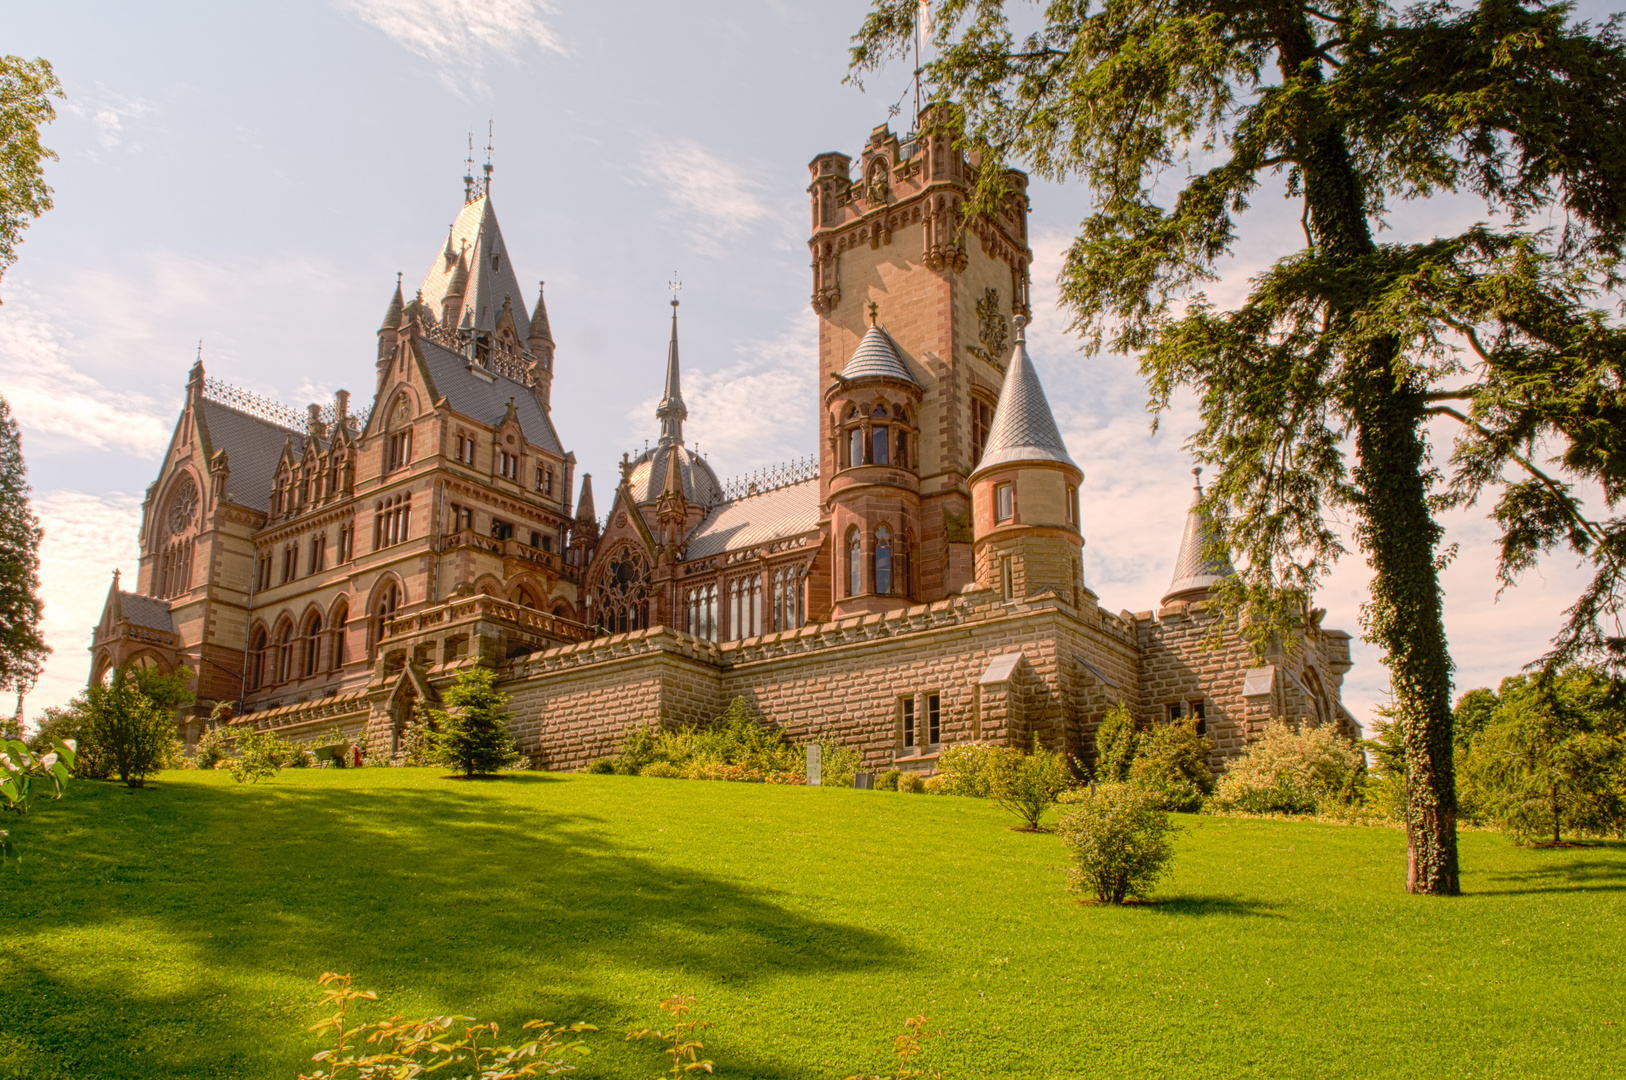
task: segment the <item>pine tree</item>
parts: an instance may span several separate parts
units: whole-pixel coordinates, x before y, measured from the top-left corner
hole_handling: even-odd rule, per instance
[[[31,689],[50,650],[41,637],[39,628],[43,606],[38,594],[38,550],[43,532],[31,508],[19,430],[4,397],[0,397],[0,690],[11,690],[21,696]]]
[[[462,671],[444,696],[446,710],[430,710],[438,731],[436,738],[437,759],[443,764],[459,769],[468,777],[493,773],[519,759],[520,755],[507,727],[507,714],[503,708],[509,698],[495,689],[496,673],[486,667]]]
[[[1510,581],[1541,553],[1563,545],[1592,561],[1596,573],[1547,658],[1550,667],[1584,657],[1620,665],[1626,656],[1618,621],[1626,604],[1626,517],[1590,518],[1576,488],[1597,482],[1611,511],[1626,494],[1626,337],[1603,308],[1618,285],[1626,216],[1626,62],[1616,18],[1600,28],[1571,22],[1569,6],[1505,0],[1395,7],[1366,0],[1229,4],[1200,0],[1058,0],[1041,8],[1038,30],[1018,40],[999,0],[936,0],[931,6],[938,57],[924,67],[931,92],[954,101],[946,127],[980,162],[972,212],[995,213],[1011,197],[1002,163],[1017,160],[1048,179],[1083,178],[1096,198],[1062,270],[1063,297],[1089,347],[1139,355],[1157,412],[1182,388],[1196,393],[1203,422],[1189,444],[1201,460],[1220,467],[1207,504],[1222,526],[1213,554],[1232,546],[1245,560],[1220,597],[1257,649],[1306,621],[1314,585],[1343,550],[1334,522],[1347,514],[1374,574],[1365,630],[1384,651],[1405,751],[1409,890],[1443,895],[1459,892],[1449,654],[1443,625],[1437,509],[1500,490],[1501,577]],[[1289,242],[1235,310],[1221,310],[1202,293],[1236,240],[1237,219],[1269,183],[1301,206],[1302,246]],[[1445,193],[1475,196],[1509,223],[1415,244],[1377,242],[1387,205]],[[875,0],[851,54],[855,77],[913,49],[919,0]],[[1449,484],[1439,483],[1424,424],[1441,415],[1461,424]]]

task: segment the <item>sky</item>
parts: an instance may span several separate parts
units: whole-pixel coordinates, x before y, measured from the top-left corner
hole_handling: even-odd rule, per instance
[[[45,538],[40,556],[46,639],[54,650],[26,712],[66,702],[87,679],[89,639],[115,568],[135,574],[140,501],[175,422],[188,369],[200,350],[208,374],[296,407],[371,385],[378,327],[399,273],[420,281],[460,207],[470,134],[481,162],[490,133],[494,205],[522,282],[545,281],[556,351],[553,414],[563,442],[606,495],[621,455],[656,435],[672,277],[680,278],[686,433],[724,479],[812,452],[817,425],[816,321],[809,307],[807,162],[820,151],[857,152],[910,86],[903,67],[845,84],[847,46],[867,7],[861,0],[574,3],[524,0],[286,0],[276,3],[0,3],[5,52],[50,59],[67,93],[44,140],[61,158],[46,167],[56,207],[33,225],[0,286],[0,389],[16,411]],[[1087,474],[1082,495],[1087,580],[1109,611],[1153,609],[1169,583],[1190,492],[1192,401],[1180,398],[1154,433],[1134,357],[1082,354],[1056,301],[1061,256],[1089,205],[1083,188],[1037,182],[1030,188],[1035,318],[1027,340],[1072,455]],[[1495,683],[1540,655],[1584,581],[1572,558],[1551,558],[1500,597],[1493,571],[1496,530],[1483,505],[1444,518],[1456,554],[1443,578],[1458,690]],[[1357,635],[1343,701],[1364,724],[1389,695],[1380,653],[1359,636],[1369,570],[1352,552],[1317,593],[1328,625]],[[1298,236],[1299,204],[1267,196],[1258,200],[1212,297],[1229,302]],[[1401,207],[1390,221],[1399,239],[1456,231],[1482,214],[1472,203]]]

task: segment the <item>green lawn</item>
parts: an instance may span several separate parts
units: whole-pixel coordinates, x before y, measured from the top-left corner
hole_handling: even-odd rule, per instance
[[[599,1025],[581,1076],[648,1078],[661,1070],[656,1047],[623,1042],[625,1029],[657,1022],[656,1002],[674,990],[695,994],[718,1075],[745,1078],[834,1077],[883,1066],[903,1018],[924,1011],[937,1031],[925,1061],[951,1080],[1002,1077],[1603,1077],[1626,1075],[1626,845],[1524,851],[1489,833],[1462,836],[1465,897],[1443,901],[1402,895],[1403,839],[1395,830],[1186,817],[1159,906],[1110,910],[1073,903],[1064,890],[1058,839],[1012,831],[998,806],[960,798],[603,776],[520,774],[489,783],[447,780],[430,770],[289,771],[265,785],[236,787],[225,773],[167,773],[145,791],[82,781],[14,828],[27,853],[21,874],[0,873],[0,1077],[293,1077],[309,1060],[317,975],[335,969],[380,992],[379,1013],[463,1012],[515,1024],[534,1016]]]

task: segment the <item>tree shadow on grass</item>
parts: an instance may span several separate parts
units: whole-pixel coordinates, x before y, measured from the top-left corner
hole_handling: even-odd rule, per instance
[[[615,1015],[631,992],[653,1017],[655,1001],[672,987],[704,993],[704,983],[752,983],[777,976],[895,969],[912,951],[886,935],[790,910],[774,890],[723,878],[606,834],[600,819],[487,796],[482,785],[419,788],[227,787],[174,785],[165,800],[119,798],[117,788],[54,804],[49,829],[37,832],[20,891],[6,888],[6,907],[21,901],[11,931],[21,936],[115,932],[110,940],[145,939],[139,950],[187,967],[181,987],[144,999],[137,968],[54,952],[47,960],[0,949],[0,968],[19,992],[4,1009],[8,1034],[66,1049],[57,1064],[91,1057],[153,1063],[123,1075],[202,1075],[196,1047],[239,1043],[309,1046],[298,1033],[316,1017],[308,1006],[274,1024],[243,1005],[244,987],[294,983],[311,1002],[322,970],[352,971],[358,987],[398,991],[416,1004],[390,1007],[406,1012],[453,1011],[500,1019],[505,1029],[534,1017],[599,1024],[599,1046],[620,1040]],[[221,1013],[198,1038],[159,1038],[170,1027],[188,1033],[227,986],[239,1009]],[[94,1050],[60,1037],[62,1013],[94,1036]],[[759,1060],[750,1076],[804,1076]],[[606,972],[624,1000],[603,998]],[[625,989],[647,977],[648,991]]]
[[[1626,852],[1626,844],[1605,842],[1592,847],[1614,850],[1615,858],[1565,857],[1536,868],[1517,871],[1487,873],[1482,876],[1490,886],[1466,889],[1470,895],[1516,895],[1571,892],[1626,892],[1626,859],[1619,857]],[[1556,854],[1560,849],[1548,849]]]
[[[1157,899],[1156,910],[1159,914],[1202,917],[1219,916],[1272,918],[1281,919],[1288,917],[1283,913],[1273,910],[1261,902],[1226,896],[1196,895],[1184,895]]]

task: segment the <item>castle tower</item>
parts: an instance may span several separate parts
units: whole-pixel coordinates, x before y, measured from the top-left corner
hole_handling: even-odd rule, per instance
[[[832,617],[896,609],[920,602],[918,543],[921,532],[920,424],[923,390],[901,359],[887,331],[877,323],[877,304],[870,304],[871,325],[824,397],[830,430],[826,456],[835,466],[826,483],[829,530],[835,549]]]
[[[1235,575],[1236,571],[1228,555],[1218,561],[1208,556],[1217,539],[1215,526],[1202,507],[1201,467],[1192,469],[1194,480],[1194,496],[1186,521],[1170,587],[1161,600],[1163,607],[1178,602],[1193,602],[1207,599],[1211,588],[1224,579]]]
[[[920,533],[916,555],[915,602],[936,602],[973,580],[969,477],[982,451],[1003,378],[1011,316],[1029,312],[1026,177],[1012,170],[1005,177],[1011,194],[994,218],[965,218],[963,208],[973,187],[975,163],[954,147],[945,105],[933,105],[920,113],[920,133],[900,138],[883,125],[874,129],[857,162],[841,152],[820,154],[810,164],[812,304],[820,319],[820,381],[826,387],[842,373],[870,331],[869,306],[873,302],[895,353],[920,391],[920,407],[912,422],[920,437],[912,465],[918,479]],[[833,483],[841,468],[845,415],[826,407],[821,422],[821,497],[829,513]],[[827,519],[832,543],[839,547],[845,536]],[[840,601],[848,583],[839,579],[833,595]]]
[[[1084,475],[1068,454],[1025,346],[1024,317],[1016,320],[1016,341],[982,459],[971,476],[975,525],[974,553],[978,580],[1008,599],[1019,599],[1052,590],[1067,603],[1080,606],[1083,594],[1078,490]]]
[[[709,510],[723,501],[722,485],[705,459],[684,444],[683,424],[688,416],[681,389],[677,315],[679,303],[675,298],[671,301],[672,320],[662,397],[655,412],[661,430],[657,443],[626,464],[625,480],[634,503],[642,509],[650,530],[656,528],[655,507],[666,485],[670,459],[674,458],[686,509],[685,533],[697,525]]]
[[[539,282],[537,301],[530,320],[528,346],[535,360],[535,391],[544,410],[551,410],[551,387],[555,344],[551,336],[551,329],[544,299],[545,282]]]

